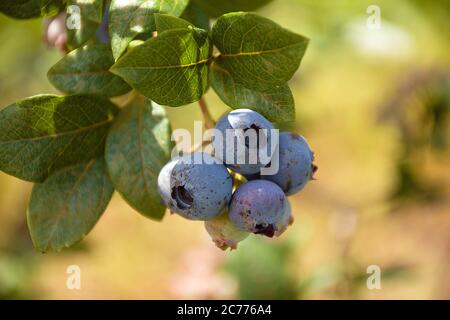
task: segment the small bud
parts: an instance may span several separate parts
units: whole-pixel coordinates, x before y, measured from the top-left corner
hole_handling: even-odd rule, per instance
[[[65,27],[66,15],[64,12],[54,17],[44,19],[43,26],[43,42],[50,48],[55,48],[63,52],[67,51],[66,50],[67,36]]]

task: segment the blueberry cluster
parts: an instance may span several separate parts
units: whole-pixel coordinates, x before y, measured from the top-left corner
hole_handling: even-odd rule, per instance
[[[301,191],[312,178],[317,168],[313,163],[314,155],[304,138],[294,133],[286,132],[278,133],[270,122],[257,112],[246,109],[240,109],[227,114],[218,121],[212,142],[213,156],[203,153],[195,153],[174,159],[163,168],[158,179],[158,189],[164,203],[172,212],[191,220],[205,221],[205,227],[218,247],[223,249],[234,248],[251,233],[263,235],[269,237],[280,236],[294,220],[287,197]],[[265,175],[265,169],[272,167],[275,161],[277,171]]]

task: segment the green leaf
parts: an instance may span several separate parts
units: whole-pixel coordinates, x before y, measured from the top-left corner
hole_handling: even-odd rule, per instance
[[[69,53],[61,60],[50,69],[47,76],[50,82],[58,89],[65,93],[72,94],[76,93],[83,94],[95,94],[107,97],[112,97],[122,95],[131,90],[128,84],[119,77],[110,72],[109,69],[114,63],[110,45],[102,44],[90,44]]]
[[[103,10],[104,0],[68,0],[68,16],[66,25],[67,39],[67,46],[69,50],[73,50],[82,46],[90,40],[96,41],[96,33],[102,23],[104,8]],[[72,25],[71,21],[81,23],[78,28],[76,24]],[[69,6],[75,6],[75,10],[69,11]]]
[[[99,24],[102,22],[104,8],[103,10],[104,2],[104,0],[67,0],[67,4],[68,6],[73,5],[75,5],[79,7],[81,16],[88,20],[90,20]]]
[[[64,0],[0,0],[0,11],[9,16],[18,19],[26,19],[37,18],[42,16],[51,15],[55,14],[64,8]]]
[[[0,170],[21,179],[36,182],[42,182],[53,172],[63,167],[89,160],[102,154],[104,149],[104,144],[109,127],[117,110],[116,106],[107,100],[94,96],[87,96],[81,95],[64,97],[49,95],[38,95],[13,104],[0,111]]]
[[[219,18],[213,28],[212,35],[214,43],[222,55],[217,59],[217,63],[231,74],[234,80],[248,88],[260,91],[266,91],[285,84],[292,78],[299,66],[308,44],[308,39],[285,29],[270,20],[251,13],[238,12],[225,15]]]
[[[145,43],[145,41],[141,40],[135,40],[131,41],[129,45],[127,50],[130,50]]]
[[[105,210],[113,194],[113,188],[107,173],[106,166],[103,158],[97,158],[87,162],[68,167],[56,172],[41,184],[36,184],[33,189],[27,213],[28,224],[32,240],[36,249],[42,252],[50,250],[59,251],[65,247],[69,247],[83,239],[93,228]]]
[[[214,17],[218,17],[226,13],[240,11],[254,11],[259,8],[267,4],[273,0],[191,0],[197,4],[207,12],[210,16]]]
[[[206,11],[201,8],[201,7],[192,1],[191,0],[183,13],[181,17],[182,18],[190,22],[197,27],[206,30],[210,30],[210,20],[208,15]]]
[[[41,16],[48,16],[55,15],[60,12],[65,10],[66,5],[65,0],[40,0],[41,4]],[[21,1],[14,0],[16,3]],[[6,0],[1,0],[4,1]]]
[[[113,55],[116,60],[125,52],[130,42],[139,34],[150,32],[155,30],[154,13],[166,13],[175,16],[180,16],[188,4],[189,0],[131,0],[127,1],[119,0],[112,0],[110,8],[110,17],[109,28]]]
[[[25,19],[36,18],[41,16],[41,0],[2,0],[0,3],[0,11],[9,16],[14,18],[21,19]]]
[[[189,22],[183,19],[175,17],[170,15],[164,14],[155,14],[154,17],[155,17],[155,21],[156,29],[158,33],[162,33],[162,32],[174,29],[185,29],[191,26],[192,27],[193,25]]]
[[[162,105],[176,107],[188,104],[199,100],[208,87],[208,65],[212,57],[212,45],[207,32],[201,29],[191,28],[186,30],[180,29],[165,31],[160,35],[131,50],[112,67],[111,71],[124,79],[134,88],[150,99]]]
[[[270,121],[277,122],[285,122],[295,120],[295,103],[290,89],[287,84],[277,87],[265,92],[262,92],[249,89],[235,82],[228,71],[222,68],[214,63],[211,68],[210,72],[211,78],[211,85],[222,100],[229,106],[234,109],[246,108],[254,110],[260,113]]]
[[[95,39],[96,32],[100,25],[99,23],[88,19],[81,15],[80,18],[80,28],[69,28],[66,22],[67,43],[66,44],[69,50],[73,50],[82,46],[92,39]]]
[[[160,220],[164,217],[165,210],[157,190],[157,181],[160,170],[169,161],[172,147],[170,124],[163,107],[153,104],[153,109],[150,102],[145,103],[142,101],[133,103],[121,111],[110,131],[107,141],[105,155],[109,173],[115,188],[131,206],[143,215],[153,219]]]

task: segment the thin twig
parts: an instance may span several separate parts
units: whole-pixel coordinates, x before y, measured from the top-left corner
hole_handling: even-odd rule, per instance
[[[208,107],[204,98],[202,97],[199,101],[200,110],[201,110],[204,119],[205,127],[206,129],[210,129],[214,128],[215,124],[215,123],[208,109]]]

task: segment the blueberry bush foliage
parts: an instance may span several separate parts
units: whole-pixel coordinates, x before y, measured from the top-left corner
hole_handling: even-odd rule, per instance
[[[0,168],[3,172],[34,184],[27,212],[28,225],[33,243],[38,251],[59,250],[76,244],[94,228],[116,190],[138,213],[155,220],[161,220],[166,211],[157,190],[158,173],[170,159],[172,147],[170,124],[165,112],[165,107],[177,108],[199,101],[204,114],[208,115],[203,95],[211,88],[232,109],[245,108],[255,110],[273,122],[293,121],[295,117],[294,99],[287,83],[298,69],[308,44],[308,39],[283,28],[271,20],[250,12],[270,2],[265,0],[1,0],[0,12],[15,19],[28,19],[51,16],[66,12],[67,54],[48,71],[48,79],[63,95],[42,94],[23,99],[3,108],[0,112]],[[99,41],[96,35],[105,21],[109,35],[108,41]],[[124,94],[130,97],[125,105],[119,107],[110,99]],[[74,8],[79,8],[79,28],[70,28],[70,19],[74,19]]]

